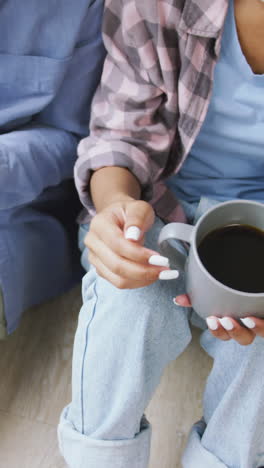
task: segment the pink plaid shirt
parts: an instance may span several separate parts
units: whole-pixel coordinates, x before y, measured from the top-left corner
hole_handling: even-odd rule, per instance
[[[164,184],[165,179],[179,171],[193,144],[206,115],[212,91],[213,71],[219,55],[224,22],[229,0],[106,0],[103,30],[104,41],[107,52],[101,83],[94,98],[90,127],[90,135],[81,141],[78,148],[78,157],[75,167],[75,179],[80,198],[86,209],[80,220],[86,223],[95,212],[89,194],[89,179],[93,170],[106,166],[116,166],[128,168],[140,182],[142,189],[142,198],[151,202],[158,216],[167,221],[184,220],[184,214],[180,205]]]

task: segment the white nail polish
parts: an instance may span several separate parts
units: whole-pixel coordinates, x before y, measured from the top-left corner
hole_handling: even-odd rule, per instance
[[[210,317],[206,319],[207,324],[209,329],[212,330],[217,330],[218,328],[218,323],[217,319],[213,317]]]
[[[138,241],[140,237],[141,233],[141,231],[138,227],[134,226],[130,226],[126,231],[125,233],[125,237],[126,239]]]
[[[152,265],[159,266],[169,267],[169,259],[166,257],[159,255],[153,255],[149,258],[148,263]]]
[[[173,302],[176,306],[180,306],[182,305],[178,303],[176,299],[177,298],[173,298]]]
[[[255,328],[256,324],[255,323],[252,319],[247,317],[248,318],[242,318],[240,319],[243,324],[248,328],[251,329]]]
[[[230,331],[234,328],[234,326],[231,320],[227,317],[224,317],[220,319],[219,320],[221,324],[225,330]]]
[[[178,278],[179,274],[178,270],[165,270],[161,272],[160,271],[159,278],[161,280],[169,280]]]

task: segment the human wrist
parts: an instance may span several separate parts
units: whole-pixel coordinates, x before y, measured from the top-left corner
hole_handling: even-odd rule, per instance
[[[129,202],[140,199],[141,193],[141,188],[139,183],[135,176],[128,170],[124,168],[114,167],[107,167],[98,170],[92,176],[90,184],[91,195],[97,212],[101,211],[114,203],[121,203]]]
[[[118,192],[116,193],[115,193],[109,197],[107,197],[107,201],[106,199],[104,203],[105,208],[106,208],[111,205],[119,203],[121,204],[126,203],[132,202],[139,199],[123,192]]]

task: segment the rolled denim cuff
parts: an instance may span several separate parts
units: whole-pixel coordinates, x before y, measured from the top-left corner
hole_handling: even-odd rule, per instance
[[[202,420],[200,420],[192,427],[182,459],[182,464],[183,468],[228,468],[228,466],[221,461],[218,457],[206,449],[202,444],[201,438],[206,426],[205,422]]]
[[[149,424],[144,424],[141,430],[133,439],[125,440],[101,440],[93,439],[76,431],[70,421],[66,420],[67,408],[62,413],[58,429],[58,435],[60,451],[69,467],[70,468],[125,468],[147,468],[149,459],[150,448],[151,428]]]

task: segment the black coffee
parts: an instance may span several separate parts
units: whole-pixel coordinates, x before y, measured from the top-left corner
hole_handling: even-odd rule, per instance
[[[264,293],[264,231],[248,225],[228,225],[210,232],[203,238],[198,247],[199,256],[203,264],[209,273],[219,281],[225,285],[237,290],[250,293]]]

